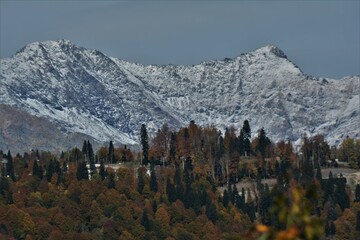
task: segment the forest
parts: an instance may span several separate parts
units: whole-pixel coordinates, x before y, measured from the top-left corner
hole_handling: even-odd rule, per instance
[[[322,134],[309,137],[304,135],[299,149],[295,149],[290,141],[272,142],[263,128],[253,134],[249,123],[246,119],[240,129],[230,126],[223,133],[215,127],[200,127],[192,120],[189,125],[178,130],[171,130],[166,123],[153,136],[149,136],[145,124],[141,125],[140,135],[141,149],[132,149],[125,145],[115,146],[113,142],[94,151],[90,141],[85,139],[82,148],[75,147],[60,154],[36,150],[12,155],[11,151],[0,151],[1,170],[0,185],[0,239],[206,239],[360,239],[360,183],[350,179],[335,169],[360,169],[360,139],[345,138],[339,146],[329,146]]]

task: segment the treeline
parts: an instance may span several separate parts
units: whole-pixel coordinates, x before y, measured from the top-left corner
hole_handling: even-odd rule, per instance
[[[357,149],[360,140],[347,139],[337,148],[330,147],[321,135],[304,139],[299,154],[295,152],[290,142],[272,143],[262,128],[256,137],[252,138],[249,122],[245,121],[239,132],[233,127],[229,127],[223,136],[217,128],[202,128],[193,122],[178,131],[171,131],[165,124],[150,140],[145,125],[141,127],[142,152],[133,152],[125,146],[115,147],[112,142],[94,152],[90,141],[84,141],[82,149],[75,148],[58,156],[48,152],[33,151],[12,157],[10,152],[0,152],[1,165],[0,192],[0,237],[7,239],[196,239],[279,239],[320,239],[355,239],[360,237],[360,185],[352,192],[344,177],[332,175],[322,177],[321,168],[335,164],[338,156],[348,156],[340,160],[358,164]],[[275,183],[267,180],[275,178]],[[350,164],[353,168],[359,165]]]

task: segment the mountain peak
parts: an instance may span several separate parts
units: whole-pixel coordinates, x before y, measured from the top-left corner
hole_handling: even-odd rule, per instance
[[[22,54],[30,54],[38,51],[39,49],[44,48],[50,50],[48,49],[60,48],[67,49],[72,48],[77,46],[69,40],[65,39],[60,39],[58,40],[51,40],[39,42],[33,42],[28,44],[18,51],[15,55]]]
[[[253,52],[258,53],[269,54],[269,53],[281,58],[287,58],[287,57],[283,51],[279,48],[277,46],[271,45],[267,45],[265,46],[257,49]]]

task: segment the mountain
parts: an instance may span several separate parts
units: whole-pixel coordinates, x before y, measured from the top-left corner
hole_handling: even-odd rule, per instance
[[[162,124],[167,123],[173,128],[184,126],[191,120],[202,126],[214,125],[222,129],[231,125],[240,128],[245,119],[249,120],[253,133],[263,126],[271,140],[289,139],[296,142],[305,132],[308,136],[317,133],[323,133],[331,144],[336,144],[347,136],[359,137],[360,122],[359,107],[359,76],[346,77],[338,80],[334,79],[313,77],[305,74],[293,63],[288,59],[282,50],[274,46],[266,46],[232,59],[206,61],[194,66],[156,65],[146,66],[107,56],[96,50],[92,50],[77,46],[67,40],[30,43],[10,58],[1,59],[0,84],[0,104],[8,106],[1,111],[14,108],[18,111],[32,115],[49,123],[49,133],[55,129],[65,136],[73,134],[81,134],[99,143],[113,140],[118,143],[133,145],[138,144],[140,125],[145,122],[150,133],[154,133]],[[26,148],[38,148],[36,144],[30,143]],[[52,150],[54,146],[44,146],[40,148]],[[58,149],[67,147],[60,142]],[[29,141],[37,142],[34,135]],[[6,129],[1,125],[2,136]],[[16,133],[13,138],[22,137]],[[0,149],[7,148],[1,144]]]

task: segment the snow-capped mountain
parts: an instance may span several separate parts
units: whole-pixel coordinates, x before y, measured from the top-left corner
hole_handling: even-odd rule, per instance
[[[347,77],[339,80],[324,78],[317,78],[306,75],[286,57],[282,50],[274,46],[266,46],[235,58],[213,61],[206,61],[194,66],[154,65],[146,66],[109,57],[98,51],[77,46],[67,40],[30,43],[10,58],[1,59],[0,86],[0,104],[9,105],[48,121],[64,134],[77,133],[84,134],[99,142],[106,142],[110,140],[126,144],[137,144],[140,125],[146,122],[149,132],[155,132],[164,122],[175,128],[187,125],[191,119],[201,126],[213,125],[223,129],[227,126],[233,125],[240,128],[244,120],[248,119],[254,133],[263,126],[269,137],[275,141],[282,139],[298,140],[305,133],[309,135],[321,133],[333,144],[347,136],[360,137],[359,92],[359,76]]]

